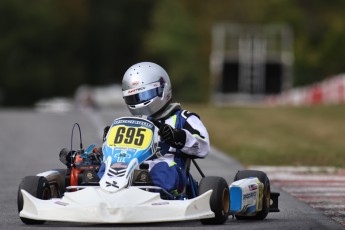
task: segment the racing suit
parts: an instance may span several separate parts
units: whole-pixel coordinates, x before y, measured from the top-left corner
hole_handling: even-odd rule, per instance
[[[149,120],[157,120],[161,122],[161,124],[167,124],[180,133],[182,132],[182,137],[176,137],[179,141],[178,145],[174,147],[163,141],[159,144],[162,157],[146,161],[149,166],[149,170],[153,183],[157,186],[161,187],[167,191],[181,193],[186,185],[186,176],[184,172],[185,166],[185,161],[187,157],[196,158],[204,158],[208,155],[210,148],[209,136],[207,130],[197,115],[188,111],[182,109],[178,103],[170,103],[164,111],[152,117],[148,117]]]
[[[159,143],[161,157],[150,159],[144,162],[148,165],[150,174],[153,184],[162,188],[169,192],[181,193],[183,191],[187,181],[186,176],[184,171],[186,158],[204,158],[208,155],[210,148],[209,138],[207,130],[197,115],[188,111],[181,109],[180,104],[176,103],[170,103],[163,111],[156,115],[147,118],[156,122],[158,121],[160,125],[168,125],[181,135],[176,135],[179,143],[174,147],[163,141]],[[105,168],[105,164],[103,163],[98,173],[99,179],[103,176]],[[104,139],[108,130],[106,126]]]

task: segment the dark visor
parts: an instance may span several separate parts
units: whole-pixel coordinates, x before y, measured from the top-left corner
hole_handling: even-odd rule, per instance
[[[126,104],[129,105],[134,105],[142,103],[150,100],[158,96],[159,97],[161,97],[163,92],[163,87],[158,87],[153,89],[152,89],[132,95],[126,96],[124,98]]]

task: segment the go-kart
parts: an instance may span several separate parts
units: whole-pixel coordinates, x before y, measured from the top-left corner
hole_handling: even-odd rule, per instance
[[[40,173],[34,176],[28,176],[23,178],[18,190],[18,210],[20,219],[26,224],[42,224],[48,221],[80,222],[89,223],[136,223],[182,221],[200,219],[202,224],[222,224],[226,222],[229,215],[234,215],[237,219],[258,220],[266,219],[268,212],[278,212],[278,199],[279,193],[271,193],[269,180],[264,172],[251,170],[244,170],[237,173],[230,187],[224,178],[215,176],[205,176],[195,160],[185,155],[185,171],[187,178],[187,185],[181,193],[173,193],[156,186],[152,183],[148,169],[147,160],[159,159],[160,155],[158,128],[150,121],[143,118],[129,117],[123,117],[115,120],[110,127],[100,152],[93,144],[84,151],[81,143],[78,151],[71,150],[63,149],[60,153],[60,160],[68,167],[64,169],[56,169]],[[202,178],[199,182],[194,179],[190,172],[191,165],[195,166]],[[97,174],[100,170],[102,161],[105,167],[103,176],[99,178]],[[81,134],[79,126],[80,140]]]

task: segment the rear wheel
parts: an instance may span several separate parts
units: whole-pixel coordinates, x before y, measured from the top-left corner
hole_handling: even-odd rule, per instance
[[[262,206],[262,210],[254,215],[255,216],[247,216],[235,215],[237,220],[261,220],[265,219],[268,214],[270,205],[270,183],[269,179],[265,173],[261,171],[253,170],[245,170],[241,171],[238,171],[236,175],[235,176],[234,181],[236,181],[247,178],[252,177],[256,177],[262,182],[264,186],[263,199]]]
[[[34,176],[28,176],[24,178],[23,178],[19,186],[17,200],[18,210],[18,214],[23,208],[24,203],[23,196],[20,190],[24,190],[26,191],[33,196],[39,199],[46,200],[50,199],[51,197],[51,193],[49,184],[48,180],[44,177]],[[41,220],[35,220],[22,217],[20,217],[23,223],[30,225],[36,225],[45,223],[45,221]]]
[[[199,189],[199,195],[200,195],[212,189],[213,191],[210,200],[210,204],[211,210],[215,213],[215,217],[207,219],[201,219],[201,223],[207,225],[218,225],[223,224],[227,221],[228,217],[229,207],[230,203],[230,199],[229,188],[227,183],[224,178],[212,176],[208,177],[204,177],[200,182]]]

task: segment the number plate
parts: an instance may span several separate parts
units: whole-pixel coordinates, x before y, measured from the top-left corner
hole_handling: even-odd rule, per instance
[[[110,147],[117,147],[134,148],[139,150],[143,150],[149,147],[152,139],[153,134],[151,124],[145,122],[141,124],[133,124],[133,120],[120,120],[118,123],[113,125],[109,132],[107,140],[107,145]]]

